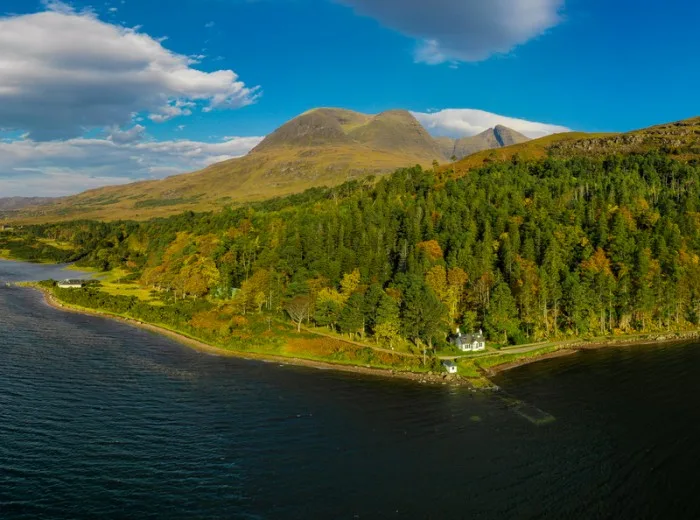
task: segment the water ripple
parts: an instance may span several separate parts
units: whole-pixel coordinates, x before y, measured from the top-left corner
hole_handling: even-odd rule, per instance
[[[520,399],[556,417],[555,423],[538,427],[516,414],[500,398],[452,389],[202,355],[156,335],[103,319],[62,313],[44,305],[40,295],[28,290],[0,290],[0,515],[1,519],[108,518],[301,518],[697,518],[695,479],[689,478],[700,455],[695,442],[700,415],[691,398],[699,388],[700,349],[689,347],[609,350],[556,359],[503,374],[499,383]]]

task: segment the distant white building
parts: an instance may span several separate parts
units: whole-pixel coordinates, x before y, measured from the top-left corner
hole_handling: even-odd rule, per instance
[[[464,352],[474,352],[486,350],[485,338],[481,329],[478,333],[466,334],[462,334],[458,327],[455,335],[451,337],[450,342],[460,350]]]
[[[452,361],[446,360],[441,362],[444,367],[448,374],[455,374],[458,372],[458,368],[457,364]]]
[[[64,280],[58,282],[57,285],[59,288],[70,289],[83,288],[86,282],[82,280],[68,279]]]

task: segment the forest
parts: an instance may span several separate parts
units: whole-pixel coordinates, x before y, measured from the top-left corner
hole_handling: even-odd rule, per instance
[[[386,177],[355,180],[334,188],[315,188],[302,194],[205,214],[190,213],[144,222],[76,222],[24,227],[12,236],[36,252],[47,244],[70,244],[71,251],[60,254],[101,270],[124,269],[130,281],[148,290],[158,301],[200,310],[188,318],[212,329],[231,322],[259,322],[264,315],[293,321],[298,328],[307,323],[394,350],[443,347],[450,333],[458,326],[464,331],[483,329],[491,342],[503,345],[548,339],[696,328],[700,317],[700,164],[679,162],[657,152],[602,157],[495,162],[458,178],[449,171],[425,171],[418,167],[400,170]],[[7,239],[0,234],[0,250],[7,246]]]

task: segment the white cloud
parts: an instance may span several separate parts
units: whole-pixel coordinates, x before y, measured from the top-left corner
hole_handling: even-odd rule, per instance
[[[148,113],[151,120],[158,122],[193,113],[197,109],[208,111],[217,108],[238,108],[255,102],[259,89],[247,87],[231,69],[206,72],[195,69],[196,60],[170,51],[162,46],[163,42],[139,31],[103,22],[90,12],[76,12],[65,4],[55,1],[46,4],[48,11],[27,15],[0,17],[0,120],[3,128],[25,131],[35,140],[64,139],[82,135],[86,129],[120,126],[130,123],[133,113]]]
[[[505,126],[532,138],[542,137],[551,134],[571,131],[568,127],[524,120],[500,115],[480,110],[470,109],[445,109],[435,112],[427,113],[413,112],[414,117],[431,133],[435,135],[457,137],[472,136],[499,125]]]
[[[11,142],[0,141],[0,197],[15,196],[63,196],[106,185],[121,184],[138,180],[163,178],[169,175],[200,169],[214,163],[244,155],[261,141],[262,137],[233,137],[217,143],[210,143],[186,140],[164,141],[138,141],[142,133],[138,125],[127,131],[112,131],[108,139],[77,138],[64,141],[37,142],[28,139]]]
[[[495,54],[508,52],[518,45],[522,44],[540,35],[561,22],[560,12],[565,0],[433,0],[429,1],[421,0],[334,0],[351,7],[359,14],[374,18],[384,25],[420,41],[415,57],[417,61],[432,64],[454,61],[474,62],[483,60]]]
[[[117,144],[127,144],[136,142],[142,140],[145,136],[146,127],[138,124],[128,130],[122,130],[118,128],[114,128],[109,132],[108,139]]]

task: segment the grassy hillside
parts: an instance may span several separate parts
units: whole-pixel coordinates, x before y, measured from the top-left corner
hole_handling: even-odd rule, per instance
[[[473,169],[495,162],[504,162],[512,160],[516,156],[524,160],[534,160],[546,157],[550,154],[550,150],[553,146],[565,143],[572,143],[587,139],[605,137],[618,134],[588,134],[580,132],[572,132],[551,135],[534,140],[497,149],[487,150],[470,155],[448,167],[443,168],[453,170],[458,175],[462,175]]]
[[[414,117],[407,111],[392,111],[373,116],[340,109],[317,109],[305,113],[276,130],[246,156],[219,163],[197,172],[173,176],[166,179],[97,189],[61,199],[50,205],[32,208],[20,214],[23,221],[36,222],[82,218],[112,220],[126,217],[139,220],[175,214],[187,210],[201,211],[248,201],[260,200],[301,192],[312,187],[337,185],[353,178],[391,172],[400,167],[419,165],[430,166],[434,160],[444,160],[440,147]]]
[[[176,214],[186,210],[203,211],[302,192],[311,187],[334,186],[354,178],[391,172],[397,168],[416,165],[428,166],[435,160],[444,160],[452,146],[453,154],[459,142],[444,138],[433,139],[409,112],[392,111],[373,116],[340,109],[316,109],[301,115],[271,134],[247,156],[216,164],[198,172],[174,176],[166,179],[98,189],[58,200],[54,203],[10,213],[15,220],[29,223],[87,218],[109,220],[126,218],[142,220]],[[700,117],[622,134],[565,133],[478,152],[442,169],[460,176],[473,169],[496,162],[507,162],[516,157],[522,160],[535,160],[550,156],[564,158],[578,156],[592,157],[623,153],[644,153],[653,149],[685,162],[700,158]],[[469,138],[480,146],[493,147],[528,139],[507,128],[497,127],[483,135]]]
[[[470,155],[446,169],[452,169],[459,175],[492,162],[510,161],[516,156],[523,160],[538,159],[549,156],[564,158],[579,156],[593,157],[612,154],[644,153],[655,150],[685,162],[700,159],[700,117],[659,125],[626,133],[606,133],[590,134],[575,132],[557,134],[499,149],[489,150]]]

